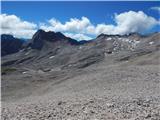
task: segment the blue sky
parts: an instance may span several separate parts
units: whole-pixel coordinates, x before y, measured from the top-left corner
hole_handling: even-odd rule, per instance
[[[160,6],[160,2],[157,1],[143,2],[136,1],[132,2],[104,2],[106,1],[100,2],[55,2],[51,1],[45,2],[44,1],[38,2],[20,2],[16,1],[18,2],[2,2],[2,14],[10,15],[14,15],[19,18],[21,22],[25,21],[31,23],[36,24],[36,27],[33,29],[46,28],[51,28],[48,30],[62,30],[62,32],[68,34],[66,35],[72,36],[73,34],[79,34],[79,33],[89,37],[94,37],[98,34],[102,32],[104,32],[108,33],[106,29],[111,28],[116,31],[118,30],[119,31],[119,28],[114,28],[118,22],[115,22],[122,18],[122,16],[116,19],[116,14],[117,16],[126,12],[133,11],[124,15],[130,16],[132,15],[134,20],[134,15],[139,14],[138,12],[141,11],[146,15],[153,18],[158,21],[160,16],[159,17],[160,11],[158,11],[158,7]],[[80,21],[83,21],[82,17],[87,17],[84,20],[88,19],[90,23],[96,30],[98,25],[99,24],[103,24],[100,26],[107,25],[103,27],[105,28],[100,27],[99,29],[101,28],[100,32],[98,32],[94,34],[86,33],[82,30],[78,33],[78,31],[75,27],[76,31],[75,33],[73,30],[66,29],[65,23],[70,21],[71,22],[70,18],[75,18]],[[159,24],[155,24],[147,30],[143,32],[142,30],[138,30],[138,28],[134,28],[139,32],[146,33],[150,32],[159,31]],[[65,30],[61,28],[59,29],[55,29],[53,24],[55,19],[62,24],[60,26],[64,25]],[[145,20],[141,21],[145,23]],[[87,25],[83,27],[87,27],[89,25]],[[124,32],[116,32],[118,33],[122,33]],[[53,22],[48,22],[49,20]],[[108,25],[113,25],[111,26],[106,26]]]

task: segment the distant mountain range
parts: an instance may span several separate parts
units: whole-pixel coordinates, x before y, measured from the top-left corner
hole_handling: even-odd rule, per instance
[[[127,60],[133,57],[138,56],[144,55],[156,51],[158,51],[160,47],[160,43],[159,39],[160,37],[160,33],[154,33],[149,35],[143,36],[137,33],[133,33],[126,35],[110,35],[102,34],[93,39],[89,41],[78,41],[74,39],[65,36],[59,32],[46,32],[42,30],[38,30],[33,36],[31,40],[26,41],[19,39],[15,38],[10,35],[1,35],[1,42],[2,50],[1,48],[2,56],[2,66],[15,65],[17,64],[30,66],[35,65],[38,67],[44,68],[49,67],[59,67],[63,69],[70,67],[82,68],[98,62],[104,60],[105,56],[109,56],[107,58],[114,56],[111,61],[120,61]]]
[[[25,41],[22,40],[14,37],[12,35],[2,34],[1,37],[1,56],[3,56],[14,53],[18,52],[21,48],[22,50],[22,45],[23,45]]]
[[[83,41],[78,41],[71,38],[65,36],[60,32],[56,32],[56,33],[51,31],[47,32],[46,32],[42,30],[39,30],[33,35],[32,39],[28,40],[29,41],[25,41],[22,39],[16,38],[11,35],[7,34],[2,34],[1,37],[1,56],[4,56],[10,54],[15,53],[22,49],[30,47],[33,49],[41,50],[46,43],[46,42],[50,42],[52,43],[56,42],[60,42],[67,44],[76,45],[80,45],[88,42],[89,41],[81,40]]]
[[[81,40],[83,41],[78,41],[74,39],[67,37],[60,32],[54,32],[52,31],[46,32],[40,29],[33,35],[32,39],[26,41],[22,39],[16,38],[11,35],[7,34],[2,34],[1,37],[1,56],[3,56],[18,52],[19,50],[30,47],[30,48],[40,50],[44,47],[47,42],[55,43],[56,42],[61,42],[61,44],[79,45],[86,44],[84,43],[92,42],[92,39],[91,41]],[[110,37],[122,37],[121,35],[111,35],[101,34],[96,38]],[[133,36],[133,35],[137,37],[140,36],[142,37],[143,36],[137,33],[132,33],[128,35],[123,35],[123,37],[127,36]]]

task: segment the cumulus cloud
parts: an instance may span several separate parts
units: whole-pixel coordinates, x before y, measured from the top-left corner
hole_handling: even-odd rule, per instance
[[[121,34],[125,34],[133,32],[137,32],[141,33],[146,31],[150,29],[154,26],[158,24],[158,21],[154,18],[147,15],[144,12],[140,11],[137,12],[131,11],[127,12],[125,12],[118,15],[116,13],[115,17],[115,21],[117,24],[117,26],[115,26],[113,33]]]
[[[118,14],[116,14],[114,15],[114,19],[115,25],[111,24],[106,24],[102,23],[95,25],[93,25],[87,17],[82,17],[81,19],[73,18],[66,22],[64,24],[54,18],[50,19],[46,25],[46,23],[42,23],[40,24],[40,28],[45,30],[48,31],[52,30],[55,31],[59,31],[66,32],[69,37],[73,37],[78,39],[78,35],[79,37],[79,39],[88,38],[88,39],[91,38],[87,36],[93,35],[91,36],[96,36],[102,33],[107,34],[127,34],[132,32],[136,32],[143,33],[149,30],[156,25],[160,24],[159,23],[156,19],[150,16],[149,16],[142,11],[134,12],[136,11],[127,11],[129,12],[125,12]],[[77,33],[75,34],[71,34],[72,32]]]
[[[90,20],[86,17],[82,17],[81,19],[73,18],[72,18],[68,21],[63,24],[59,21],[54,18],[53,18],[48,21],[49,25],[44,24],[46,23],[41,23],[40,26],[41,29],[44,29],[48,31],[50,30],[66,32],[66,31],[75,32],[84,33],[87,26],[88,27],[90,24],[91,26]]]
[[[14,15],[1,14],[0,16],[1,30],[1,34],[11,34],[15,36],[15,37],[24,38],[31,38],[32,35],[36,32],[37,26],[36,24],[26,21],[21,20],[20,18]]]
[[[44,23],[40,23],[40,28],[45,30],[48,31],[57,31],[55,32],[59,31],[63,32],[66,36],[79,40],[86,40],[93,39],[87,35],[84,34],[88,31],[87,30],[86,28],[91,26],[91,24],[90,20],[86,17],[82,17],[81,19],[73,18],[72,18],[68,21],[63,24],[59,21],[54,18],[50,19],[48,22],[49,25],[48,25]]]
[[[54,18],[52,18],[46,22],[39,23],[39,25],[29,22],[22,20],[18,17],[14,15],[1,14],[0,16],[1,28],[1,33],[11,34],[17,37],[29,38],[35,33],[38,28],[42,29],[46,31],[50,31],[61,32],[65,34],[66,36],[79,40],[87,40],[91,39],[102,33],[107,34],[127,34],[133,32],[144,33],[148,31],[153,27],[160,24],[160,22],[153,17],[146,14],[142,11],[127,11],[129,12],[124,12],[119,14],[115,14],[113,18],[114,18],[114,24],[108,24],[102,23],[94,24],[86,17],[81,17],[80,19],[76,18],[72,18],[67,21],[64,23]]]
[[[87,35],[81,34],[68,33],[64,33],[65,36],[70,37],[77,40],[91,40],[93,38],[88,36]]]
[[[160,12],[160,7],[156,6],[155,7],[151,7],[152,10],[156,10],[156,11]]]
[[[93,33],[97,35],[102,33],[109,34],[127,34],[133,32],[137,32],[142,33],[148,31],[150,29],[154,26],[159,24],[159,22],[154,18],[145,14],[144,12],[140,11],[136,12],[134,11],[128,11],[130,12],[126,12],[119,14],[115,14],[114,19],[114,20],[116,24],[117,25],[107,24],[99,24],[96,26],[92,26],[89,30],[88,28],[88,32],[94,31],[95,32]]]

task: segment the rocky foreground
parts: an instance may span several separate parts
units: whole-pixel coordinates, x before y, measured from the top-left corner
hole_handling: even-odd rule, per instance
[[[2,103],[2,120],[160,120],[160,93],[159,95],[160,88],[160,80],[159,78],[160,74],[157,66],[142,66],[138,67],[134,66],[130,66],[129,68],[123,67],[106,69],[102,67],[98,71],[91,69],[92,73],[88,74],[83,74],[63,82],[56,85],[49,83],[43,88],[39,87],[38,91],[32,93],[32,95],[23,99],[15,98],[14,97],[7,102]],[[25,94],[30,91],[31,88],[28,88]],[[48,90],[52,85],[53,89]]]
[[[67,101],[65,100],[57,102],[49,102],[44,104],[44,103],[33,104],[25,105],[27,104],[18,105],[14,111],[6,108],[2,110],[3,114],[2,115],[2,120],[54,120],[159,120],[160,118],[160,106],[158,102],[152,98],[151,99],[137,98],[131,100],[121,101],[119,99],[115,100],[110,98],[99,98],[97,95],[96,98],[92,98],[85,100]]]

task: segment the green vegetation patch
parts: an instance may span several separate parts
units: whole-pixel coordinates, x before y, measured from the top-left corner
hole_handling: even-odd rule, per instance
[[[15,72],[17,69],[9,67],[1,67],[1,74],[3,75],[8,73]]]

